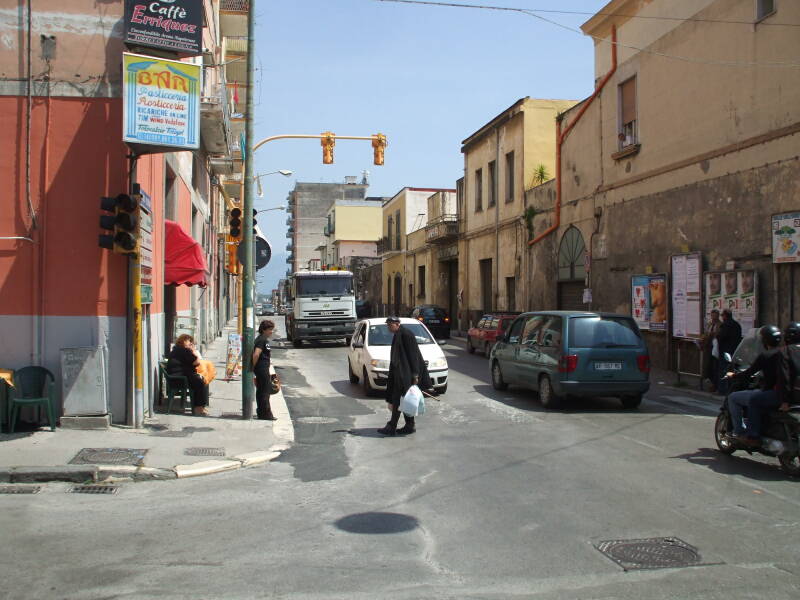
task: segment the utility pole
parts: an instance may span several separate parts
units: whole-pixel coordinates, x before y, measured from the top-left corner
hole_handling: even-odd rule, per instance
[[[242,282],[242,296],[241,300],[243,324],[242,329],[242,418],[249,421],[252,417],[252,407],[254,396],[252,357],[254,338],[253,292],[254,271],[253,200],[252,190],[253,176],[253,154],[254,150],[253,125],[254,116],[253,105],[253,85],[255,42],[255,0],[250,0],[248,12],[248,29],[246,105],[244,189],[242,212],[242,235],[241,242],[244,246],[241,278]]]

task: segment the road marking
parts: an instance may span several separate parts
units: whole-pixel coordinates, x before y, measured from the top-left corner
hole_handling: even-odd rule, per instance
[[[627,440],[637,444],[648,448],[658,452],[666,452],[663,448],[650,444],[625,435],[620,435],[620,437]]]

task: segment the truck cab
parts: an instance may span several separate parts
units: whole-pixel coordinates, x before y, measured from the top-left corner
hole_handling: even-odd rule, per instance
[[[353,334],[356,317],[353,272],[340,270],[323,270],[321,271],[301,271],[294,273],[291,279],[291,309],[287,307],[286,322],[287,338],[298,348],[304,340],[313,341],[342,339],[348,345]]]

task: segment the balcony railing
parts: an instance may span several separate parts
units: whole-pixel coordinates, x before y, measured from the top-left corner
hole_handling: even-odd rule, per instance
[[[221,0],[220,6],[220,10],[228,11],[232,11],[247,12],[249,9],[250,0]]]
[[[459,225],[458,216],[453,213],[448,215],[443,215],[432,220],[426,227],[426,242],[431,243],[444,243],[449,242],[458,236],[459,230]]]

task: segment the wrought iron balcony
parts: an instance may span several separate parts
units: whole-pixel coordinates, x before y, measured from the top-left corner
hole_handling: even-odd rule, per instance
[[[426,242],[435,244],[448,243],[457,238],[459,233],[459,223],[457,215],[453,214],[440,216],[430,221],[426,227]]]

